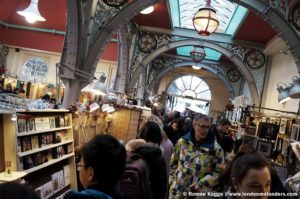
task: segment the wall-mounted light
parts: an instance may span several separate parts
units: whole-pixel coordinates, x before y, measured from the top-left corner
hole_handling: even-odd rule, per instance
[[[278,97],[278,101],[281,105],[282,104],[290,100],[291,98],[289,97],[290,91],[291,86],[289,85],[287,85],[281,82],[280,81],[277,85],[277,90],[279,94]]]
[[[17,122],[17,117],[16,113],[13,113],[11,117],[11,121],[15,122],[16,120]]]
[[[145,9],[140,12],[142,14],[149,14],[153,12],[154,10],[154,6],[151,6]]]
[[[299,99],[300,97],[300,77],[296,76],[295,75],[292,79],[293,83],[292,82],[292,87],[290,89],[289,93],[289,97],[295,99]]]
[[[31,0],[30,6],[25,9],[26,10],[21,11],[17,11],[18,14],[25,17],[25,18],[29,23],[33,23],[37,21],[45,21],[45,18],[41,16],[41,15],[38,9],[38,0]]]

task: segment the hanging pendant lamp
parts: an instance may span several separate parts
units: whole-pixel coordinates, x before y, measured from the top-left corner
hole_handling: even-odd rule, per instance
[[[219,25],[219,22],[216,14],[216,10],[209,4],[211,4],[211,0],[207,0],[206,6],[202,8],[200,8],[193,18],[193,25],[199,35],[204,36],[208,36],[216,31]]]

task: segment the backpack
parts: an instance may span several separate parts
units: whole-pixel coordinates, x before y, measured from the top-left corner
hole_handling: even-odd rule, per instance
[[[152,198],[151,189],[150,191],[149,170],[148,166],[146,163],[139,154],[132,154],[127,158],[126,162],[126,166],[123,174],[118,183],[118,187],[121,192],[122,192],[123,196],[124,199],[150,199]]]

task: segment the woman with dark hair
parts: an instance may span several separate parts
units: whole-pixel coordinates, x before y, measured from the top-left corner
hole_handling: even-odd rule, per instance
[[[150,121],[149,121],[145,123],[140,130],[139,137],[139,138],[143,139],[147,142],[151,142],[157,144],[159,146],[161,144],[162,140],[162,135],[161,130],[158,124],[154,122]]]
[[[228,189],[226,194],[227,198],[235,198],[239,199],[244,198],[268,198],[266,193],[270,193],[271,183],[271,174],[268,163],[264,157],[257,153],[253,152],[251,153],[239,152],[228,164],[224,171],[221,175],[219,179],[219,187],[224,187],[222,188]],[[256,196],[250,195],[246,196],[245,194],[251,194],[249,193],[259,194],[263,194],[263,196]]]
[[[6,183],[0,184],[0,198],[3,199],[40,199],[40,197],[32,190],[25,185],[19,183],[11,182],[10,183]]]
[[[145,161],[149,168],[149,175],[150,187],[153,198],[158,199],[165,199],[167,192],[167,173],[166,164],[160,145],[163,139],[160,126],[156,122],[148,121],[143,125],[141,129],[138,137],[146,141],[147,143],[143,145],[139,145],[130,151],[131,154],[139,154]],[[135,140],[130,141],[135,143]]]
[[[84,146],[82,153],[82,157],[78,165],[80,181],[83,186],[85,190],[80,192],[76,192],[72,191],[63,198],[68,199],[91,199],[95,198],[102,199],[106,199],[117,198],[118,196],[115,191],[114,188],[123,173],[125,166],[126,152],[125,148],[118,140],[113,137],[109,135],[97,135]]]

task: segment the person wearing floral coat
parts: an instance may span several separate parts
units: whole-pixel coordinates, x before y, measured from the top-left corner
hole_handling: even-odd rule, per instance
[[[172,155],[170,163],[170,174],[169,183],[170,181],[169,199],[188,198],[190,192],[207,192],[212,191],[212,189],[218,182],[218,178],[225,165],[224,152],[217,142],[213,133],[209,133],[210,122],[208,116],[200,114],[193,119],[193,129],[183,137],[179,139],[175,147],[175,151]]]

